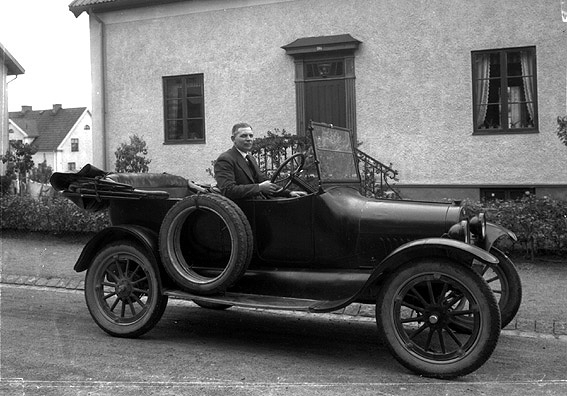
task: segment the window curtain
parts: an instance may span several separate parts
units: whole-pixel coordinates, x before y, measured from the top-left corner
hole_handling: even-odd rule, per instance
[[[533,121],[535,120],[534,113],[535,108],[534,103],[534,57],[532,52],[526,51],[521,51],[521,64],[523,79],[526,104],[530,117]]]
[[[490,68],[490,54],[480,54],[476,56],[476,96],[477,118],[476,126],[478,128],[484,123],[487,111],[488,104]]]

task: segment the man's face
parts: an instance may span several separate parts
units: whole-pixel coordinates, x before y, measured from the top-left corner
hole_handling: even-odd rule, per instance
[[[246,127],[244,128],[239,128],[235,134],[232,137],[234,144],[238,149],[244,152],[248,152],[252,149],[253,139],[254,136],[251,127]]]

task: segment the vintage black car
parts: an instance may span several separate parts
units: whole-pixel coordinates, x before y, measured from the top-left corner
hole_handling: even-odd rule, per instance
[[[51,180],[52,185],[79,206],[88,210],[109,210],[112,225],[91,238],[74,267],[77,272],[86,270],[85,295],[88,308],[95,322],[107,333],[120,337],[137,337],[152,329],[162,316],[170,297],[191,300],[203,308],[225,309],[235,306],[304,311],[319,313],[335,311],[354,303],[375,304],[379,334],[399,362],[418,374],[443,378],[464,375],[477,369],[489,358],[497,344],[501,327],[510,322],[518,310],[521,299],[521,284],[513,263],[493,245],[501,237],[516,239],[512,232],[488,222],[484,213],[470,214],[458,203],[439,203],[367,198],[359,193],[360,176],[349,130],[315,123],[310,128],[312,147],[310,152],[293,155],[282,164],[272,176],[273,181],[305,190],[308,195],[294,198],[256,199],[234,202],[221,195],[212,187],[195,184],[182,177],[168,174],[130,174],[108,173],[89,166],[74,174],[56,173]]]

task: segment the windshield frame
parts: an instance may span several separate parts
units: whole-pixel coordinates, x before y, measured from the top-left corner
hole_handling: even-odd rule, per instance
[[[321,185],[360,185],[361,179],[358,163],[354,149],[353,136],[350,130],[330,124],[310,122],[309,132],[312,144],[314,158],[319,180]],[[341,169],[336,167],[341,165]]]

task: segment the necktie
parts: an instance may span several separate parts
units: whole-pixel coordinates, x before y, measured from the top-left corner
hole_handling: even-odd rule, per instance
[[[251,157],[249,153],[247,156],[246,154],[246,160],[251,171],[254,181],[257,182],[259,181],[258,176]]]

